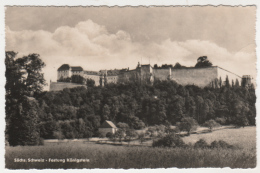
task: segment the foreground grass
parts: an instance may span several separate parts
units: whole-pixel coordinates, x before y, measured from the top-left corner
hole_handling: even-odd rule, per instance
[[[189,136],[183,137],[184,142],[187,143],[192,143],[194,144],[196,142],[200,139],[202,139],[206,140],[209,144],[215,140],[223,140],[232,145],[235,145],[247,150],[255,149],[256,147],[256,126],[248,126],[244,128],[234,128],[217,130],[210,133],[193,134]]]
[[[256,166],[256,153],[255,149],[250,150],[230,149],[204,149],[182,148],[162,148],[140,147],[113,146],[79,142],[67,142],[69,143],[51,144],[47,144],[44,146],[30,146],[6,147],[6,168],[11,169],[28,169],[35,168],[39,169],[54,168],[62,168],[66,169],[71,168],[167,168],[171,167],[186,168],[211,167],[220,167],[243,168],[252,168]],[[49,160],[49,158],[56,159],[76,158],[79,159],[89,159],[90,163],[50,163],[45,161],[44,163],[33,163],[29,162],[21,163],[14,162],[14,158],[21,158],[25,159],[32,158],[37,159],[41,158]]]

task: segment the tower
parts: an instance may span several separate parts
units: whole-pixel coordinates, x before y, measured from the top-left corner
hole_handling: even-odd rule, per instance
[[[249,75],[243,75],[242,78],[241,86],[244,87],[250,87],[251,85],[251,76]]]

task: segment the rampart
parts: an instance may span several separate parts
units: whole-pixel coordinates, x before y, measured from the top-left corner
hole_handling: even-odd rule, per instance
[[[229,71],[217,66],[206,67],[200,68],[191,67],[179,68],[173,68],[172,66],[164,67],[152,67],[150,64],[142,65],[138,63],[136,69],[131,70],[127,69],[117,70],[100,70],[99,72],[95,71],[84,71],[82,67],[71,67],[73,74],[85,74],[82,76],[86,79],[93,79],[96,86],[103,86],[107,83],[123,83],[132,82],[151,83],[155,80],[174,80],[178,83],[184,86],[187,85],[196,85],[199,87],[203,87],[208,86],[217,87],[225,85],[227,76],[229,80],[229,84],[232,85],[238,80],[238,81],[241,86],[241,77]],[[63,90],[61,89],[65,88],[72,88],[78,86],[84,86],[79,84],[67,83],[51,83],[50,88],[51,91]],[[67,72],[63,72],[70,66],[66,64],[57,69],[59,74],[67,75]],[[220,80],[222,82],[220,85]]]
[[[80,87],[82,86],[87,88],[87,86],[85,85],[77,84],[73,83],[59,82],[51,82],[50,85],[50,91],[59,91],[64,89],[65,88],[69,88]]]
[[[153,71],[154,79],[163,80],[167,80],[171,75],[171,68],[154,68]]]
[[[214,67],[196,68],[190,68],[176,69],[172,69],[171,78],[173,80],[182,85],[196,85],[200,87],[204,87],[208,85],[214,80],[218,78],[218,67],[214,66]]]

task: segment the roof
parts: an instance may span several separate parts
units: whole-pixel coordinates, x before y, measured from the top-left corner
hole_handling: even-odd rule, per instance
[[[113,122],[107,120],[98,128],[117,128]]]
[[[148,66],[154,68],[149,64],[142,64],[141,67],[143,67]]]
[[[107,73],[108,76],[115,76],[119,74],[119,70],[108,70]]]
[[[71,66],[71,71],[83,71],[83,68],[80,66],[73,66],[72,68]]]
[[[93,75],[99,75],[99,72],[95,71],[84,71],[84,74]]]
[[[58,68],[58,71],[63,71],[71,69],[69,68],[71,67],[67,64],[64,64]]]

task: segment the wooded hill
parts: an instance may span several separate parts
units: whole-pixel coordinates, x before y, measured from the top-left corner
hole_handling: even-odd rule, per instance
[[[130,128],[138,129],[157,124],[174,125],[184,117],[193,117],[199,124],[203,124],[207,120],[213,119],[222,124],[233,124],[241,126],[248,125],[255,125],[256,110],[255,107],[256,97],[254,88],[245,88],[238,86],[224,86],[220,88],[205,88],[203,89],[193,85],[185,86],[178,85],[175,81],[155,81],[153,85],[139,85],[135,83],[119,84],[110,84],[103,87],[89,87],[86,89],[82,87],[67,89],[57,92],[45,92],[37,96],[40,111],[39,115],[40,125],[40,133],[43,138],[56,138],[58,134],[66,138],[77,138],[94,136],[98,136],[97,127],[105,120],[110,120],[115,123],[122,122],[127,123]]]

